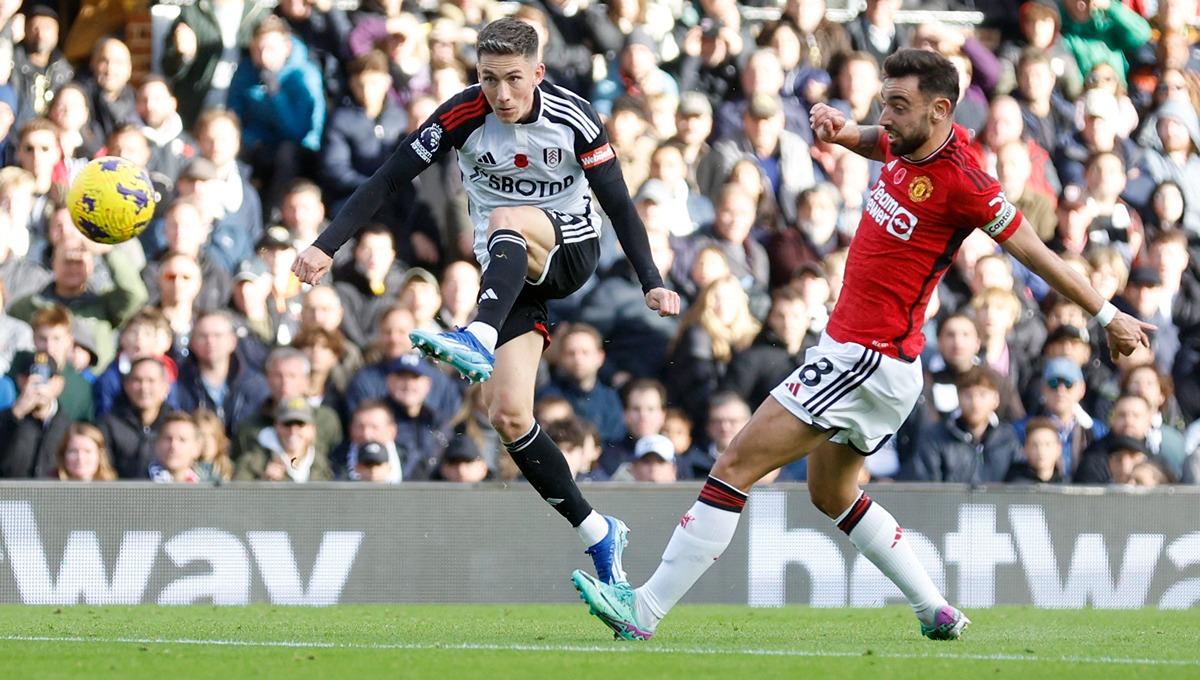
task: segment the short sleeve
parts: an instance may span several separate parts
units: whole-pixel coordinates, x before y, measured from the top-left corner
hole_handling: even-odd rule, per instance
[[[964,228],[981,229],[999,243],[1004,242],[1015,232],[1021,221],[1021,213],[1006,197],[998,181],[977,168],[966,168],[962,175],[959,190],[960,201],[955,201],[959,207],[961,224]]]

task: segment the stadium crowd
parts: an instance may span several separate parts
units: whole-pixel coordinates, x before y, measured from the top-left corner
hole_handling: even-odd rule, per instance
[[[867,461],[873,479],[997,483],[1159,484],[1200,482],[1200,37],[1196,0],[992,1],[980,27],[893,23],[902,0],[872,0],[846,24],[830,21],[824,0],[741,5],[731,0],[531,0],[365,1],[351,12],[321,0],[200,0],[184,6],[163,37],[154,72],[137,73],[121,22],[98,30],[128,3],[0,1],[0,430],[0,478],[78,480],[149,479],[162,482],[518,479],[480,404],[479,391],[413,353],[408,331],[466,325],[480,291],[461,176],[451,157],[398,193],[338,256],[329,281],[302,287],[289,267],[349,196],[439,103],[474,81],[473,36],[489,20],[511,11],[540,31],[548,79],[589,99],[602,114],[664,278],[688,303],[681,318],[661,318],[643,305],[641,288],[608,229],[599,273],[583,290],[551,307],[557,325],[540,380],[537,414],[582,481],[701,479],[770,389],[802,363],[838,297],[845,256],[879,167],[845,149],[814,141],[806,113],[815,102],[827,102],[868,125],[879,116],[880,60],[902,45],[942,51],[958,66],[963,81],[955,118],[973,134],[973,150],[1045,241],[1122,309],[1159,326],[1150,349],[1113,361],[1096,322],[976,232],[965,238],[927,313],[924,394],[902,431]],[[114,247],[92,243],[73,227],[63,199],[72,173],[99,155],[121,155],[147,168],[162,195],[156,218],[140,238]],[[779,479],[804,480],[802,461],[783,469]]]

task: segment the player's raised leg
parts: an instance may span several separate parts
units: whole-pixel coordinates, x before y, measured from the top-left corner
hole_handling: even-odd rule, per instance
[[[648,639],[662,619],[726,549],[734,534],[751,486],[769,472],[801,457],[824,441],[829,435],[801,421],[785,409],[772,397],[768,397],[717,461],[696,502],[682,517],[665,550],[660,565],[645,585],[635,591],[626,584],[607,586],[578,570],[572,576],[573,582],[592,612],[624,639]]]
[[[813,504],[835,522],[836,526],[848,536],[853,545],[902,591],[920,621],[922,634],[932,639],[956,639],[970,622],[960,611],[950,606],[934,584],[917,558],[901,527],[890,513],[861,490],[857,481],[865,459],[846,445],[825,442],[808,457],[808,486]]]
[[[620,520],[597,513],[583,497],[560,449],[533,419],[534,389],[537,369],[543,346],[543,336],[530,331],[507,342],[497,350],[495,369],[491,379],[483,385],[483,396],[490,420],[517,466],[539,495],[575,528],[593,561],[600,579],[607,583],[623,582],[626,578],[621,559],[629,530]]]
[[[555,243],[555,229],[541,209],[528,206],[498,208],[490,214],[487,238],[488,260],[483,272],[477,313],[474,321],[467,328],[443,332],[413,331],[411,338],[415,347],[427,355],[450,364],[472,383],[487,380],[493,371],[498,333],[525,284],[526,277],[536,279],[545,267],[548,254]]]

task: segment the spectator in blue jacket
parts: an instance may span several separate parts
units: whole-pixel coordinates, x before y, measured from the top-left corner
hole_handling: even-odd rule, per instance
[[[920,440],[915,457],[915,478],[924,481],[941,481],[963,483],[995,483],[1004,481],[1010,468],[1020,456],[1022,445],[1012,425],[999,420],[997,413],[1000,403],[1000,377],[987,367],[977,366],[960,376],[957,382],[959,410],[927,430]]]
[[[309,59],[307,46],[293,36],[287,21],[269,15],[255,30],[248,57],[242,60],[231,83],[228,106],[243,122],[243,154],[250,162],[257,176],[263,179],[269,206],[277,204],[285,185],[303,169],[302,164],[321,147],[321,138],[325,122],[326,109],[321,73]]]
[[[344,200],[382,166],[406,131],[407,118],[404,112],[388,95],[393,83],[386,56],[382,52],[374,51],[355,59],[348,67],[349,95],[332,113],[325,131],[322,149],[320,173],[330,206],[335,211]]]

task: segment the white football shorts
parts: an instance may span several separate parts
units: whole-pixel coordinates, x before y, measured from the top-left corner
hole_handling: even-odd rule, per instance
[[[820,429],[835,431],[829,441],[848,445],[864,456],[872,454],[893,436],[911,412],[923,389],[923,371],[919,360],[909,363],[888,356],[857,343],[841,343],[823,333],[818,345],[807,350],[804,364],[771,391],[771,395],[785,408],[802,421]]]

